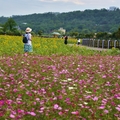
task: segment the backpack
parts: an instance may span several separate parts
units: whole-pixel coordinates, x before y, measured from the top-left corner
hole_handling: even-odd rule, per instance
[[[25,35],[24,33],[23,38],[23,43],[28,43],[28,40],[26,36]]]

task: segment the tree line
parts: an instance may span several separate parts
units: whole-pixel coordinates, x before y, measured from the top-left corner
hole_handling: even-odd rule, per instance
[[[99,9],[95,9],[93,10],[75,11],[71,12],[61,13],[53,13],[51,12],[39,14],[21,15],[18,15],[10,17],[0,17],[0,34],[13,34],[20,35],[25,29],[25,28],[29,26],[30,27],[33,29],[33,33],[36,34],[42,35],[43,34],[49,34],[54,31],[56,31],[61,27],[65,29],[66,30],[66,34],[71,36],[78,37],[91,37],[91,36],[96,38],[97,37],[102,39],[103,38],[107,37],[114,38],[118,38],[120,37],[119,35],[120,29],[119,31],[120,23],[120,9],[116,9],[112,11],[105,9],[97,10]]]

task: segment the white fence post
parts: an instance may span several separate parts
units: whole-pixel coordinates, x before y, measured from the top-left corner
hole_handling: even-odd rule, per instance
[[[98,40],[97,45],[98,49],[99,48],[99,44],[100,40]]]
[[[115,40],[114,42],[114,46],[116,49],[116,44],[117,40]]]
[[[102,40],[102,48],[104,48],[104,41],[106,40]]]
[[[110,40],[108,40],[108,50],[110,47]]]

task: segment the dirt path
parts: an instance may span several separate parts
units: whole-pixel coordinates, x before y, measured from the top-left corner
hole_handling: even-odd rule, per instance
[[[76,43],[76,46],[85,47],[87,49],[100,51],[106,51],[110,49],[101,48],[93,47],[91,47],[81,45],[77,45]],[[74,44],[69,44],[71,46]]]
[[[106,51],[110,49],[101,48],[93,47],[92,47],[84,46],[88,49],[100,51]]]

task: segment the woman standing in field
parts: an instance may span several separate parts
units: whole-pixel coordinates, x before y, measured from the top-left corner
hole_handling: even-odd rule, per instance
[[[24,52],[32,52],[33,51],[32,48],[32,37],[31,33],[32,29],[28,27],[27,27],[25,31],[26,33],[25,32],[25,37],[27,37],[28,42],[26,43],[24,43]]]

